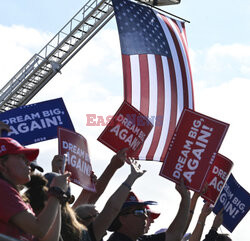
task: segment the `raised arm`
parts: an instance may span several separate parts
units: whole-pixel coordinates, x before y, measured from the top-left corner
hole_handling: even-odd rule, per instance
[[[110,180],[113,176],[116,171],[123,166],[126,158],[126,154],[127,148],[123,148],[125,149],[120,150],[117,154],[113,156],[109,164],[104,171],[100,177],[96,182],[96,193],[91,192],[84,190],[83,189],[73,206],[73,208],[75,208],[80,205],[87,203],[91,204],[95,204],[106,188]]]
[[[51,227],[50,230],[49,230],[44,238],[39,240],[40,241],[58,241],[60,237],[61,229],[61,207],[59,206],[56,218]]]
[[[198,199],[200,195],[199,193],[195,192],[194,192],[191,199],[190,205],[190,209],[189,211],[187,224],[184,230],[183,235],[185,234],[192,220],[194,212]]]
[[[41,213],[36,217],[32,214],[30,212],[26,211],[19,213],[11,218],[11,222],[21,229],[26,233],[32,234],[33,235],[37,238],[41,239],[45,238],[56,218],[60,205],[59,200],[54,196],[50,196],[48,200],[47,204]],[[65,174],[60,176],[55,177],[51,183],[51,187],[57,187],[63,190],[64,191],[66,191],[67,187],[67,178],[71,175],[68,173]]]
[[[224,209],[222,208],[219,213],[215,216],[212,226],[208,234],[206,235],[204,240],[202,241],[216,241],[216,240],[218,236],[218,235],[217,231],[219,227],[220,227],[223,222],[223,211]]]
[[[97,178],[96,187],[96,193],[92,193],[92,194],[89,198],[89,203],[96,203],[96,202],[102,194],[106,188],[110,180],[113,176],[116,171],[124,165],[125,160],[124,156],[126,156],[126,153],[127,149],[125,148],[121,150],[117,153],[117,154],[113,156],[109,164],[106,168],[102,174],[98,180]]]
[[[186,227],[185,228],[183,235],[185,234],[192,220],[195,209],[198,199],[202,194],[206,193],[208,187],[208,183],[205,183],[205,184],[201,192],[202,193],[194,192],[192,197],[191,200],[190,206],[189,215]]]
[[[196,225],[194,231],[193,231],[191,236],[189,240],[190,241],[200,241],[203,231],[207,216],[211,213],[212,209],[211,207],[210,209],[210,204],[211,203],[207,202],[203,205],[203,207],[200,214]]]
[[[212,227],[211,228],[212,230],[213,228],[216,232],[221,225],[222,225],[223,221],[223,213],[224,209],[222,208],[216,216],[215,216]]]
[[[181,183],[180,184],[176,184],[176,190],[178,191],[181,196],[181,200],[180,204],[179,209],[175,218],[169,227],[166,232],[165,241],[178,241],[182,239],[184,230],[187,224],[188,217],[190,205],[190,193],[187,189],[184,183],[184,179],[181,179]]]
[[[129,193],[131,189],[131,187],[136,180],[138,178],[143,175],[146,171],[142,171],[138,168],[132,163],[131,164],[131,172],[127,178],[109,199],[104,207],[102,211],[93,222],[93,230],[96,240],[97,241],[101,240],[101,239],[106,232],[106,231],[109,227],[118,214]]]

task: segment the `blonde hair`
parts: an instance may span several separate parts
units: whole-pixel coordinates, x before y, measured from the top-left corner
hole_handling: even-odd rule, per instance
[[[66,205],[62,206],[62,220],[61,233],[63,240],[68,241],[66,240],[75,241],[79,241],[82,237],[83,230],[87,230],[86,226],[85,226],[77,221],[75,212],[70,206],[67,202]]]

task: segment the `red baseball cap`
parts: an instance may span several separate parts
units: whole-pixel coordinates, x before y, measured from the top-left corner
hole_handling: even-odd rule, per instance
[[[24,154],[27,159],[32,162],[33,161],[36,159],[39,153],[39,149],[35,148],[26,148],[19,143],[15,140],[11,138],[5,138],[1,137],[0,140],[0,157],[9,154]]]
[[[154,201],[143,201],[139,199],[138,198],[133,192],[130,192],[128,195],[128,196],[124,204],[123,203],[122,209],[126,208],[130,206],[139,205],[145,206],[150,205],[155,205],[158,203]]]

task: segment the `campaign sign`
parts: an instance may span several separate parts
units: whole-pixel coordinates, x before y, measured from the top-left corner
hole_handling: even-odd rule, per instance
[[[160,175],[177,183],[179,183],[181,178],[184,177],[185,184],[190,189],[200,193],[207,175],[214,161],[214,159],[225,135],[229,125],[225,123],[199,113],[189,109],[185,108],[181,115],[167,151],[165,159],[160,172]]]
[[[206,192],[201,196],[207,201],[208,201],[213,204],[216,203],[218,197],[229,175],[233,165],[233,162],[219,153],[217,153],[215,157],[214,162],[208,174],[205,182],[206,182],[208,186]]]
[[[131,105],[128,102],[124,101],[116,113],[98,138],[98,142],[99,141],[117,153],[121,149],[128,148],[127,154],[131,157],[136,156],[136,152],[138,152],[143,143],[147,137],[153,126],[151,122],[144,115]]]
[[[74,128],[62,98],[60,98],[51,100],[33,104],[23,106],[4,112],[0,114],[0,120],[10,126],[11,131],[2,136],[10,137],[18,141],[23,145],[27,145],[55,138],[57,138],[57,127],[60,126],[74,131]]]
[[[80,186],[84,189],[90,191],[95,192],[95,185],[91,180],[91,176],[92,168],[88,152],[87,140],[81,135],[75,132],[59,127],[58,130],[58,134],[59,154],[66,154],[67,158],[66,159],[66,165],[65,170],[71,172],[71,181],[76,184]]]
[[[221,192],[213,211],[216,215],[222,208],[224,208],[223,215],[223,225],[228,231],[233,232],[236,227],[248,212],[250,208],[250,194],[237,182],[232,174],[231,174],[228,179],[222,191]]]

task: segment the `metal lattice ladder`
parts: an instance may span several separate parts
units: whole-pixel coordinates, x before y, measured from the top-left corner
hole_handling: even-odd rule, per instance
[[[16,74],[0,91],[0,112],[2,112],[24,105],[30,101],[60,70],[97,32],[114,16],[114,14],[111,0],[89,0],[76,14],[52,39],[39,53],[34,55]]]

